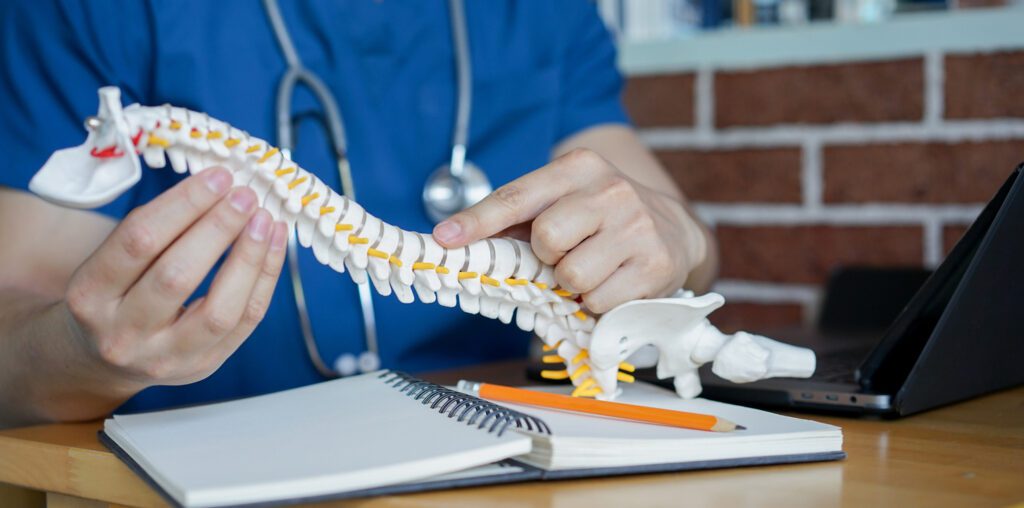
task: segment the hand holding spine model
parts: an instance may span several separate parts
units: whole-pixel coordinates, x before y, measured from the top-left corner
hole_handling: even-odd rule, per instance
[[[701,391],[695,368],[712,360],[716,374],[739,383],[780,375],[806,377],[814,371],[815,358],[812,352],[742,332],[733,336],[724,335],[708,323],[705,316],[725,302],[719,294],[628,302],[598,318],[580,308],[575,295],[556,286],[553,267],[538,261],[527,242],[494,237],[457,249],[444,249],[427,234],[405,231],[371,215],[358,204],[336,192],[266,142],[207,115],[168,105],[155,107],[135,105],[122,109],[119,88],[101,88],[99,115],[88,120],[89,135],[83,146],[57,151],[31,181],[30,190],[61,205],[81,208],[103,206],[135,184],[142,175],[137,153],[152,168],[163,168],[168,160],[177,173],[195,172],[217,164],[232,171],[235,186],[250,186],[273,217],[295,226],[300,245],[312,248],[316,259],[339,272],[347,271],[356,283],[370,281],[381,296],[395,295],[401,302],[412,303],[415,294],[423,303],[436,303],[509,323],[514,319],[521,329],[536,333],[553,353],[544,357],[546,363],[564,363],[564,369],[544,371],[545,378],[573,380],[575,395],[611,399],[618,395],[617,381],[633,381],[628,357],[648,343],[659,349],[658,376],[674,378],[678,394],[691,398]]]

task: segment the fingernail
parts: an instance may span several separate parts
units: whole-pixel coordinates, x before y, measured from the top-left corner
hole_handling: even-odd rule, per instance
[[[274,225],[274,229],[271,241],[271,250],[281,250],[287,245],[287,232],[288,234],[287,226],[281,222],[276,222]]]
[[[231,206],[240,212],[247,213],[251,211],[256,202],[255,195],[252,191],[245,188],[241,188],[232,193],[229,198]]]
[[[458,240],[462,232],[462,228],[459,223],[451,220],[445,220],[438,224],[433,231],[433,236],[438,240],[444,243],[452,243]]]
[[[250,238],[258,242],[262,242],[267,236],[271,222],[269,215],[265,212],[261,213],[257,212],[250,220],[247,226],[247,232]]]
[[[206,184],[210,190],[216,194],[221,194],[231,186],[232,181],[232,177],[226,170],[220,169],[213,169],[205,172],[203,175]]]

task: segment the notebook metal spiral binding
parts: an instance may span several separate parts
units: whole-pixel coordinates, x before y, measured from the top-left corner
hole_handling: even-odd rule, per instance
[[[384,371],[378,377],[410,397],[451,418],[457,418],[458,423],[464,421],[469,425],[477,425],[477,428],[482,429],[490,425],[487,431],[501,436],[510,425],[531,431],[550,435],[552,432],[546,423],[540,419],[467,394],[432,383],[403,372],[395,371]]]

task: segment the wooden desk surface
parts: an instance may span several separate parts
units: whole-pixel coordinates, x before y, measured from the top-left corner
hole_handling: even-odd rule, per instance
[[[780,506],[873,506],[877,505],[1004,506],[1024,501],[1024,386],[897,421],[887,421],[814,416],[809,417],[843,427],[847,461],[635,476],[628,477],[517,484],[329,503],[321,506],[398,507],[471,506],[543,506],[579,508],[589,506]],[[104,502],[91,503],[58,494],[48,496],[53,505],[92,506],[118,505],[163,506],[163,500],[97,441],[96,434],[101,422],[30,427],[0,432],[0,482]],[[521,364],[508,363],[425,376],[437,382],[451,383],[460,376],[512,384],[523,383]]]

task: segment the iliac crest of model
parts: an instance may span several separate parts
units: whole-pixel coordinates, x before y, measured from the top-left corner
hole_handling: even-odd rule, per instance
[[[506,238],[490,238],[462,248],[447,249],[434,242],[431,235],[405,231],[378,219],[300,167],[267,142],[205,114],[167,105],[154,107],[132,105],[122,109],[118,87],[106,87],[99,90],[99,114],[87,120],[88,137],[82,146],[56,151],[30,182],[32,192],[61,205],[78,208],[99,207],[117,198],[141,179],[140,155],[152,169],[164,167],[168,161],[177,173],[196,172],[216,164],[232,171],[235,186],[250,186],[273,217],[294,226],[301,245],[312,248],[317,259],[339,272],[347,271],[356,283],[371,282],[379,294],[412,303],[414,291],[419,299],[510,323],[514,319],[522,330],[535,332],[546,344],[545,362],[565,365],[542,375],[554,379],[570,378],[576,387],[573,395],[612,399],[619,395],[618,381],[632,382],[634,366],[626,360],[656,347],[658,377],[674,377],[676,390],[681,397],[694,397],[702,391],[696,368],[711,361],[716,375],[739,383],[776,376],[808,377],[814,371],[815,359],[813,352],[743,332],[732,335],[722,334],[705,317],[725,302],[720,295],[711,293],[697,297],[681,292],[677,297],[630,301],[598,317],[581,308],[575,295],[556,286],[553,268],[536,259],[528,243]]]

